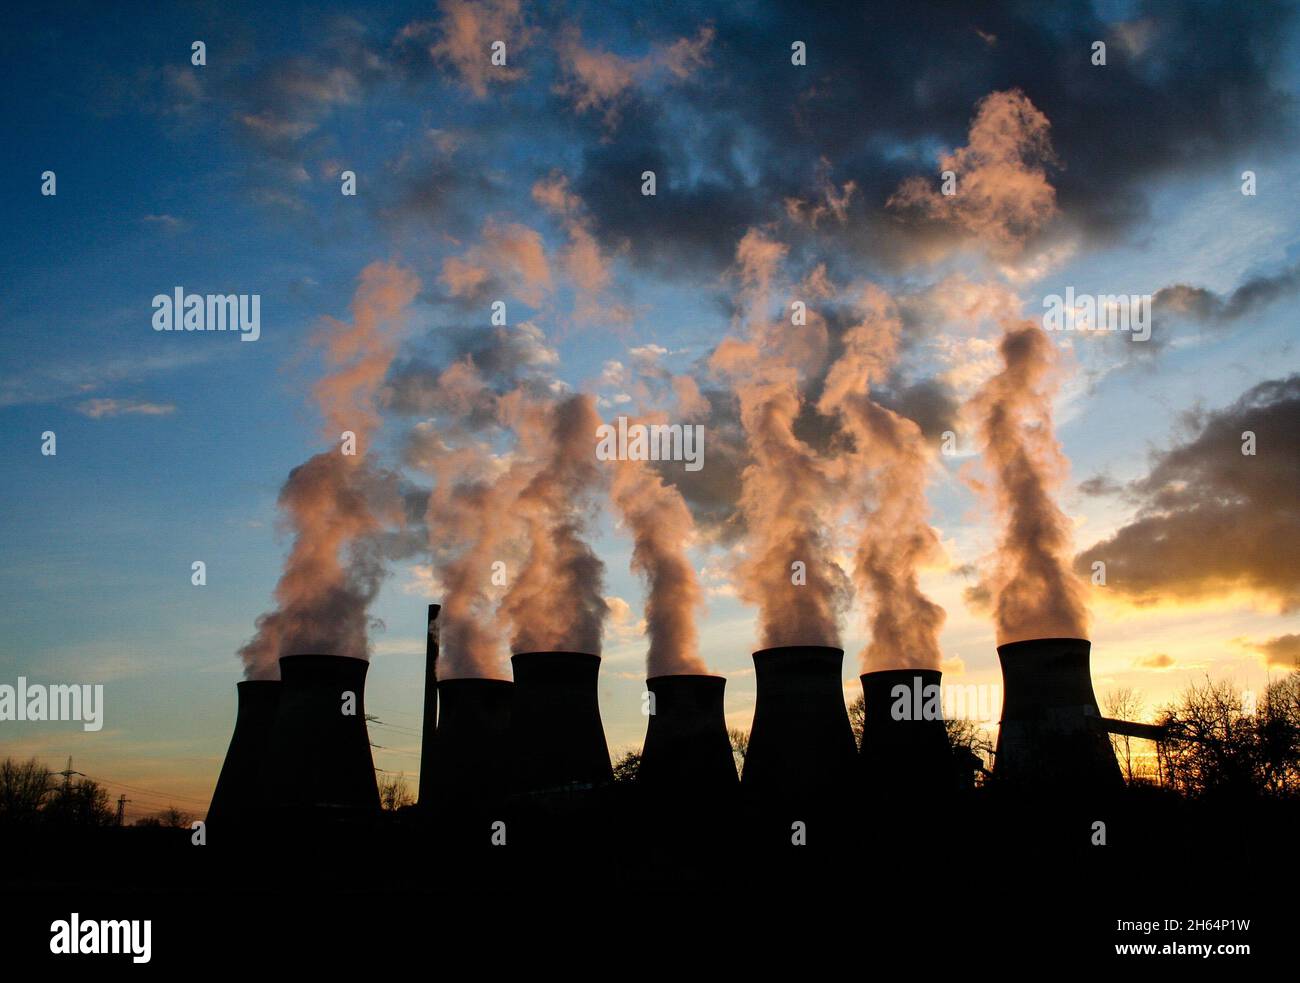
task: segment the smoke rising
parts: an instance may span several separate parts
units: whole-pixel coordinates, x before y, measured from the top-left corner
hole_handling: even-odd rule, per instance
[[[981,586],[993,598],[998,644],[1043,637],[1087,637],[1087,619],[1081,585],[1070,570],[1070,523],[1054,501],[1054,492],[1065,478],[1066,464],[1054,434],[1051,411],[1055,351],[1044,330],[1032,321],[1008,323],[1000,344],[1002,369],[973,396],[972,407],[978,416],[986,462],[993,472],[993,495],[1002,529],[990,582]]]
[[[324,348],[326,363],[333,367],[311,390],[326,422],[325,440],[336,441],[345,429],[355,433],[357,455],[344,455],[339,448],[318,454],[292,471],[277,500],[285,523],[294,532],[293,544],[274,592],[277,608],[257,618],[255,636],[239,651],[248,679],[278,679],[278,658],[288,654],[319,653],[368,658],[367,613],[386,572],[380,545],[371,539],[387,522],[402,521],[402,501],[395,475],[379,469],[367,445],[379,424],[375,394],[392,360],[403,313],[420,288],[416,276],[398,267],[378,261],[364,268],[351,304],[352,323],[325,318],[313,341]]]
[[[928,523],[925,490],[930,460],[924,435],[917,423],[873,400],[871,388],[884,382],[897,358],[902,324],[896,305],[885,292],[873,286],[866,289],[860,301],[861,319],[842,337],[843,353],[830,369],[818,408],[823,414],[836,415],[853,439],[854,449],[844,456],[846,490],[862,497],[853,577],[868,603],[871,639],[862,655],[863,672],[897,668],[939,668],[941,658],[938,636],[946,616],[942,608],[925,597],[918,584],[919,567],[942,554],[938,538]]]
[[[749,532],[746,555],[737,570],[741,598],[758,606],[760,643],[766,647],[799,644],[839,645],[839,618],[851,595],[848,579],[834,561],[825,518],[831,494],[831,475],[817,452],[796,435],[794,425],[801,409],[800,375],[810,373],[825,355],[826,325],[815,318],[797,331],[769,318],[773,279],[787,249],[756,230],[749,230],[737,249],[738,272],[742,286],[740,300],[749,340],[727,338],[717,347],[710,361],[711,370],[730,379],[741,409],[741,422],[750,443],[750,463],[743,469],[740,505]]]
[[[513,509],[525,528],[528,555],[520,572],[512,578],[501,605],[513,625],[512,652],[566,650],[600,654],[603,624],[609,610],[603,597],[603,563],[595,556],[585,538],[596,491],[602,487],[594,451],[595,432],[601,422],[591,396],[577,393],[558,400],[534,398],[517,389],[501,399],[501,420],[517,434],[520,456],[539,464],[514,501]]]
[[[426,517],[432,567],[444,600],[440,620],[446,678],[508,677],[504,659],[511,620],[502,598],[507,587],[525,615],[536,584],[546,580],[542,566],[561,551],[537,552],[535,561],[529,556],[534,538],[547,539],[551,510],[575,501],[559,493],[548,495],[538,482],[541,471],[554,460],[552,411],[557,404],[549,371],[559,359],[533,324],[524,321],[516,326],[500,326],[486,336],[479,332],[457,358],[440,371],[419,363],[404,364],[393,376],[393,403],[401,412],[430,416],[412,428],[406,450],[406,462],[433,476]],[[520,585],[521,569],[529,581]],[[529,508],[520,507],[527,493]],[[581,484],[576,474],[567,480]]]
[[[509,466],[478,439],[453,450],[438,440],[425,456],[425,465],[436,478],[426,516],[433,567],[443,592],[441,621],[442,657],[448,666],[443,678],[473,677],[506,678],[502,660],[505,636],[496,615],[496,600],[492,586],[493,564],[510,555],[510,539],[517,532],[512,509],[528,475],[519,465]]]
[[[644,612],[649,636],[647,677],[707,672],[705,664],[699,656],[695,616],[704,603],[696,572],[685,551],[694,534],[694,520],[682,494],[669,484],[644,461],[627,459],[616,462],[612,482],[612,498],[632,534],[634,546],[631,567],[645,578],[648,590]]]

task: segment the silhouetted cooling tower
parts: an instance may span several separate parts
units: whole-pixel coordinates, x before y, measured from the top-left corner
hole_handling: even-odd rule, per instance
[[[847,788],[854,778],[857,750],[844,702],[841,676],[843,650],[824,646],[784,646],[754,652],[757,688],[755,711],[741,778],[744,789],[764,798],[797,798],[822,795]]]
[[[418,803],[421,808],[436,804],[433,790],[435,773],[437,768],[436,755],[436,735],[438,716],[438,692],[437,663],[439,656],[439,635],[437,619],[440,609],[439,604],[428,604],[426,658],[420,764],[420,780],[418,794]]]
[[[510,733],[510,790],[518,794],[596,787],[612,781],[612,770],[599,711],[597,685],[600,657],[592,654],[560,651],[520,653],[512,657],[515,687]]]
[[[364,686],[369,663],[361,659],[317,654],[300,654],[280,658],[282,693],[263,777],[271,804],[293,814],[308,814],[320,817],[350,818],[379,812],[379,799],[364,710]]]
[[[245,680],[237,684],[237,718],[228,751],[219,776],[207,814],[207,826],[242,826],[262,812],[265,806],[261,774],[279,703],[282,683],[277,680]]]
[[[508,680],[466,678],[439,681],[438,688],[440,709],[437,726],[437,749],[436,770],[427,784],[422,778],[421,787],[436,808],[453,811],[467,811],[501,801],[506,791],[506,768],[510,721],[515,685]]]
[[[653,713],[649,715],[648,727],[637,775],[637,782],[646,789],[670,794],[713,795],[735,790],[738,780],[724,715],[723,698],[726,681],[722,676],[694,674],[660,676],[647,679],[646,685],[653,698]]]
[[[1093,689],[1089,670],[1090,641],[1076,638],[1047,638],[1014,642],[997,647],[1003,674],[1003,705],[993,773],[998,782],[1048,789],[1083,791],[1108,790],[1122,786],[1122,777],[1109,739],[1100,725],[1100,714]]]
[[[898,669],[867,673],[860,676],[864,695],[864,723],[860,758],[866,779],[873,791],[910,797],[924,797],[954,788],[953,758],[942,714],[940,691],[941,671],[933,669]]]

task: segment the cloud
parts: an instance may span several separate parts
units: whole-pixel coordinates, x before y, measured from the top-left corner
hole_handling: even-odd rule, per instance
[[[814,231],[806,221],[787,240],[795,253],[815,232],[833,256],[831,272],[871,275],[864,262],[888,269],[952,230],[901,225],[884,203],[906,177],[933,172],[934,147],[969,147],[970,109],[992,92],[1018,91],[1051,123],[1052,143],[1062,168],[1052,175],[1062,234],[1078,234],[1084,243],[1113,240],[1149,219],[1147,199],[1166,176],[1211,171],[1288,146],[1294,135],[1294,97],[1283,83],[1292,10],[1224,5],[1162,5],[1145,13],[1141,31],[1126,29],[1128,38],[1146,45],[1140,58],[1115,41],[1105,69],[1089,66],[1090,43],[1113,33],[1091,4],[1075,3],[1066,18],[1040,5],[992,5],[968,14],[925,0],[903,6],[846,2],[814,18],[796,4],[768,3],[709,11],[716,30],[701,83],[669,88],[648,100],[625,88],[619,102],[619,139],[605,142],[602,119],[592,120],[595,136],[572,180],[592,213],[593,230],[607,250],[627,241],[631,260],[688,280],[706,280],[726,269],[746,228],[787,219],[786,200],[827,204],[821,160],[832,162],[837,189],[855,185],[842,225],[827,212]],[[691,9],[664,5],[642,13],[641,30],[651,36],[696,31]],[[782,65],[771,53],[794,37],[808,42],[808,66]],[[659,196],[640,199],[631,177],[655,169]],[[1024,186],[1038,209],[1045,203],[1041,184],[1027,177]],[[978,209],[953,218],[1033,217]],[[861,37],[879,40],[870,58],[862,56]],[[863,118],[863,94],[870,94],[871,113]],[[1019,261],[1032,266],[1032,248]]]
[[[1170,655],[1163,653],[1157,653],[1140,659],[1136,662],[1139,667],[1151,669],[1166,669],[1174,666],[1174,660]]]
[[[1094,476],[1079,483],[1078,489],[1081,493],[1090,497],[1098,497],[1117,494],[1124,490],[1122,486],[1107,475],[1102,474]]]
[[[386,407],[400,415],[449,416],[444,429],[454,420],[472,432],[495,422],[494,398],[521,385],[540,391],[548,387],[560,357],[533,321],[523,321],[515,325],[496,326],[489,333],[476,326],[449,329],[451,348],[447,361],[437,367],[422,358],[410,357],[394,365],[386,382],[384,397]]]
[[[937,441],[944,432],[955,431],[960,410],[960,403],[952,389],[939,379],[928,379],[898,388],[882,387],[876,398],[881,406],[915,422],[928,440]]]
[[[519,223],[505,223],[489,218],[481,229],[481,243],[462,255],[449,257],[443,262],[440,279],[453,297],[468,300],[479,300],[495,290],[517,297],[531,306],[538,306],[553,287],[551,269],[540,233]]]
[[[157,227],[169,232],[177,231],[185,225],[184,221],[169,214],[148,214],[142,217],[141,221],[147,225]]]
[[[576,296],[574,316],[576,320],[587,322],[599,320],[609,323],[626,323],[632,320],[631,310],[618,305],[608,305],[601,301],[612,280],[611,256],[606,255],[590,228],[590,223],[581,198],[570,191],[568,178],[557,170],[534,184],[532,194],[533,200],[561,219],[569,240],[561,258],[564,271],[574,288]]]
[[[1300,634],[1292,633],[1278,636],[1259,643],[1248,643],[1249,647],[1253,648],[1265,656],[1265,662],[1268,667],[1279,667],[1287,669],[1292,669],[1300,665]]]
[[[609,612],[604,629],[606,640],[615,643],[634,641],[644,637],[647,630],[646,620],[637,618],[634,610],[628,601],[616,595],[608,595],[604,599]]]
[[[933,178],[909,177],[886,203],[904,213],[914,211],[952,226],[994,256],[1004,258],[1019,255],[1028,239],[1056,213],[1055,191],[1047,179],[1045,165],[1053,161],[1048,119],[1020,90],[992,93],[979,102],[966,145],[940,157],[938,170],[955,172],[955,193],[949,195],[935,189]]]
[[[823,158],[818,163],[818,194],[808,200],[798,197],[787,198],[784,203],[787,216],[795,223],[804,223],[815,229],[819,223],[829,215],[842,225],[847,219],[848,209],[857,188],[856,183],[850,179],[837,188],[830,175],[831,167],[830,162]]]
[[[371,40],[358,22],[336,18],[322,31],[323,41],[315,49],[272,58],[258,66],[220,80],[217,88],[242,132],[270,156],[291,162],[302,159],[304,139],[316,133],[338,107],[356,104],[379,83],[391,75],[391,63],[383,46]]]
[[[530,44],[532,33],[525,24],[521,0],[441,0],[439,6],[440,16],[436,23],[415,21],[403,28],[398,39],[421,38],[433,32],[437,38],[428,48],[429,55],[448,68],[477,99],[485,99],[488,94],[489,84],[513,81],[523,78],[524,72],[513,60]],[[506,44],[506,65],[492,65],[492,44],[498,40]]]
[[[1150,473],[1125,488],[1140,503],[1133,519],[1108,538],[1095,544],[1075,558],[1075,569],[1083,575],[1097,560],[1106,563],[1107,589],[1134,604],[1144,605],[1167,599],[1201,600],[1234,590],[1245,591],[1268,606],[1287,612],[1300,606],[1300,509],[1294,493],[1300,482],[1300,374],[1259,383],[1224,410],[1190,417],[1197,431],[1191,438],[1155,455]],[[1254,433],[1255,455],[1243,454],[1244,432]]]
[[[84,363],[62,360],[51,365],[27,367],[23,372],[0,377],[0,408],[19,405],[49,403],[68,396],[81,396],[110,385],[133,382],[153,374],[165,374],[208,361],[218,356],[218,349],[192,349],[184,352],[178,351],[153,356],[110,359]]]
[[[561,34],[556,48],[563,77],[556,90],[569,99],[574,110],[580,114],[592,111],[601,113],[606,125],[612,127],[618,122],[620,101],[629,90],[648,83],[658,77],[665,77],[670,81],[684,81],[708,63],[707,51],[714,38],[714,29],[706,24],[691,38],[680,38],[669,45],[653,44],[645,56],[638,58],[625,57],[609,51],[584,47],[579,29],[570,27]]]
[[[1205,288],[1181,283],[1161,288],[1152,298],[1153,325],[1151,343],[1161,351],[1171,340],[1166,324],[1167,318],[1180,319],[1217,329],[1225,328],[1300,290],[1300,262],[1275,273],[1251,277],[1225,296]]]
[[[176,405],[169,403],[161,404],[128,399],[96,398],[81,402],[76,408],[79,413],[93,419],[128,415],[163,416],[175,413]]]

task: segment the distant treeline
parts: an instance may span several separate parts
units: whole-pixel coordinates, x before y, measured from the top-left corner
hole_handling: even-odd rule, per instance
[[[117,825],[117,814],[104,787],[90,779],[64,780],[34,758],[23,762],[7,756],[0,764],[0,826],[101,827]],[[138,820],[132,825],[149,826],[188,827],[191,817],[177,809],[171,808]]]

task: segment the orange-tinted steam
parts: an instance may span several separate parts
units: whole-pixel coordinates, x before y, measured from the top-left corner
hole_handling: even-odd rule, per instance
[[[436,478],[426,514],[433,566],[443,591],[440,631],[446,671],[440,670],[442,678],[475,677],[507,677],[502,662],[505,638],[497,616],[493,565],[511,556],[511,540],[518,532],[514,503],[527,481],[528,471],[519,464],[505,465],[482,443],[472,443],[462,448],[438,452],[428,464]]]
[[[818,322],[799,328],[770,319],[771,282],[786,249],[752,229],[740,242],[737,255],[749,340],[725,339],[711,358],[712,371],[730,377],[740,405],[742,425],[748,437],[751,462],[743,471],[740,504],[748,528],[747,555],[738,570],[740,596],[759,607],[761,645],[839,645],[838,620],[850,593],[846,577],[832,559],[825,512],[831,488],[826,467],[815,451],[793,432],[801,408],[800,369],[808,370],[819,357],[824,326]]]
[[[500,399],[500,419],[518,435],[520,457],[538,464],[513,503],[513,512],[526,529],[527,556],[521,571],[512,578],[501,606],[513,624],[512,652],[567,650],[599,654],[607,606],[603,596],[603,565],[586,542],[587,525],[601,477],[594,451],[596,431],[601,422],[590,395],[574,394],[558,400],[532,398],[517,390]]]
[[[1042,328],[1029,320],[1008,324],[1000,345],[1003,368],[974,396],[973,407],[979,418],[985,458],[994,475],[994,495],[1002,528],[990,590],[993,598],[999,644],[1040,637],[1087,637],[1087,617],[1080,584],[1070,569],[1071,541],[1069,522],[1054,501],[1053,493],[1065,476],[1066,465],[1053,430],[1051,411],[1055,357],[1053,346]]]
[[[919,425],[872,400],[870,387],[883,381],[897,358],[901,321],[892,299],[882,290],[868,286],[861,299],[862,317],[843,337],[844,352],[830,370],[818,410],[836,415],[853,439],[854,449],[845,459],[847,490],[862,495],[862,519],[855,554],[854,576],[870,611],[871,640],[862,655],[863,671],[899,668],[938,668],[940,663],[939,633],[946,614],[919,589],[918,569],[941,553],[940,542],[928,522],[925,494],[930,457]]]
[[[705,665],[699,656],[695,617],[702,604],[702,594],[695,570],[685,552],[695,530],[692,515],[680,491],[669,485],[643,460],[620,460],[615,464],[611,495],[633,536],[632,567],[646,579],[648,590],[645,615],[650,642],[647,658],[647,677],[707,672]]]
[[[240,651],[248,678],[278,678],[278,659],[283,655],[312,652],[367,658],[367,611],[384,576],[384,562],[368,537],[380,530],[390,515],[399,515],[397,498],[369,454],[368,443],[379,423],[374,397],[392,359],[403,312],[416,295],[419,284],[415,275],[390,264],[374,263],[364,269],[351,305],[351,324],[327,318],[315,340],[324,347],[327,364],[335,368],[312,388],[326,423],[326,439],[336,442],[344,430],[355,434],[357,454],[344,456],[341,448],[318,454],[291,472],[278,498],[284,521],[293,530],[294,542],[274,594],[278,608],[258,618],[256,635]]]

